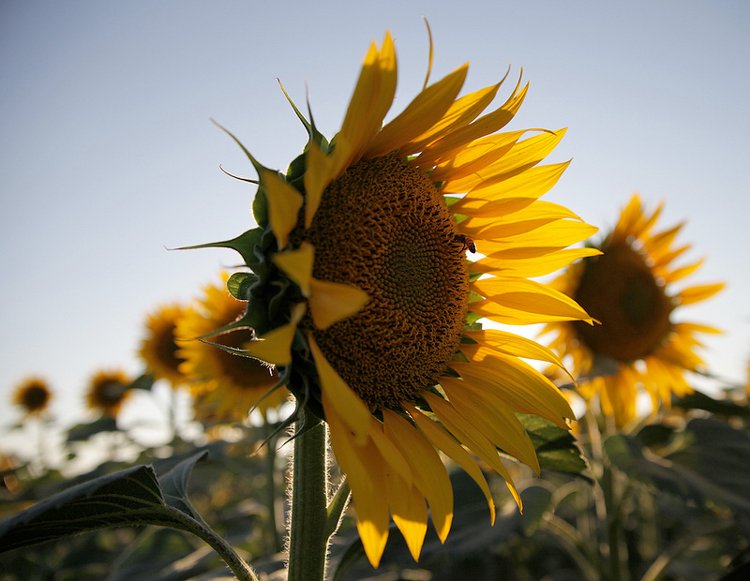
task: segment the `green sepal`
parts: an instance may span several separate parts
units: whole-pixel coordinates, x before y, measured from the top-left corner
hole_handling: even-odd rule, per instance
[[[264,228],[268,226],[269,219],[268,216],[268,204],[265,190],[261,185],[257,190],[252,203],[252,209],[253,215],[257,223]]]
[[[309,98],[307,101],[307,108],[310,119],[309,120],[302,114],[286,91],[280,80],[277,79],[282,92],[298,118],[300,120],[307,131],[310,143],[316,143],[325,151],[328,145],[326,138],[318,131],[315,125],[310,105]]]
[[[253,273],[239,272],[231,275],[227,282],[227,288],[231,295],[238,300],[247,301],[249,300],[252,287],[259,281],[259,277]]]
[[[289,165],[285,178],[288,183],[293,186],[299,191],[304,191],[304,184],[303,182],[306,169],[306,156],[304,153],[297,156]]]
[[[209,248],[226,248],[234,250],[239,253],[247,265],[251,267],[259,262],[256,254],[253,249],[261,243],[264,230],[263,228],[253,228],[230,240],[179,247],[175,250],[183,250]]]

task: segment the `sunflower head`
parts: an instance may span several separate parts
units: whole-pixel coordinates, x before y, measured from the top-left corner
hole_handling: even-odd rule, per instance
[[[253,339],[253,332],[239,322],[246,310],[246,304],[232,297],[226,290],[227,275],[222,275],[224,284],[206,286],[202,299],[186,311],[177,324],[176,332],[180,347],[176,354],[182,361],[179,367],[180,372],[189,379],[191,390],[196,398],[196,404],[205,409],[195,414],[201,417],[208,415],[215,421],[242,421],[253,407],[257,406],[261,411],[277,406],[286,401],[287,394],[285,389],[272,389],[279,383],[277,374],[270,366],[245,355],[241,351],[244,345]]]
[[[173,388],[183,385],[186,381],[186,377],[179,369],[184,360],[176,354],[179,348],[175,333],[178,321],[185,313],[186,309],[179,305],[165,305],[149,315],[146,322],[146,334],[139,350],[139,354],[147,369],[156,379],[164,379],[170,382]]]
[[[38,416],[44,413],[48,408],[52,396],[52,392],[47,382],[43,379],[39,377],[29,377],[18,385],[14,391],[12,398],[15,405],[22,409],[26,416]]]
[[[528,88],[519,81],[500,105],[490,108],[503,81],[459,97],[468,69],[466,64],[432,85],[427,78],[423,89],[403,111],[384,123],[396,91],[397,61],[393,39],[387,33],[381,46],[370,45],[340,130],[330,141],[291,104],[309,133],[305,149],[284,174],[266,168],[243,148],[260,176],[253,207],[258,227],[225,242],[202,245],[231,248],[240,254],[251,272],[235,273],[228,281],[229,292],[245,302],[238,324],[255,330],[241,347],[245,354],[274,367],[298,403],[327,421],[333,450],[351,485],[360,535],[371,564],[378,564],[388,533],[389,513],[404,535],[414,558],[418,558],[427,527],[427,505],[440,539],[445,540],[452,521],[452,491],[439,449],[465,469],[485,494],[493,521],[495,508],[486,480],[469,450],[505,478],[514,497],[521,502],[498,453],[498,448],[539,470],[534,448],[516,413],[538,414],[565,428],[573,413],[557,387],[519,357],[562,364],[552,351],[510,332],[480,329],[478,318],[514,325],[553,321],[592,320],[571,298],[530,278],[548,274],[580,257],[600,254],[596,249],[567,249],[596,231],[565,207],[538,200],[555,184],[568,163],[541,164],[566,131],[527,130],[501,131],[518,112]]]
[[[622,426],[636,416],[636,399],[642,386],[650,394],[655,409],[662,405],[669,406],[672,392],[679,395],[690,391],[683,372],[698,370],[704,363],[695,350],[700,344],[696,335],[718,331],[706,326],[676,321],[675,314],[682,306],[705,300],[722,289],[722,283],[675,288],[702,265],[702,260],[680,266],[674,264],[690,247],[675,242],[682,225],[660,230],[656,225],[663,206],[650,213],[645,210],[638,196],[634,195],[623,210],[615,227],[596,245],[604,254],[587,258],[572,267],[555,282],[556,286],[571,296],[602,324],[591,326],[575,322],[551,324],[545,330],[557,333],[552,345],[562,353],[571,355],[576,373],[583,377],[597,375],[579,386],[584,395],[600,394],[603,411],[614,416],[617,425]]]
[[[85,396],[87,407],[92,410],[116,418],[122,406],[132,394],[132,390],[129,388],[131,381],[130,377],[122,370],[102,370],[93,375],[89,383]]]

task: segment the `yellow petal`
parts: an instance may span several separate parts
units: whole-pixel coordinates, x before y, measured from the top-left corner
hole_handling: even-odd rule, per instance
[[[273,261],[289,278],[299,286],[303,296],[309,297],[312,278],[312,273],[314,261],[314,247],[309,243],[304,241],[298,249],[274,254]]]
[[[471,361],[479,361],[492,351],[496,351],[507,355],[548,362],[556,366],[567,374],[573,379],[559,357],[550,349],[530,339],[508,332],[492,329],[474,330],[464,331],[464,335],[477,342],[473,344],[461,344],[460,349]]]
[[[309,228],[320,203],[324,191],[334,177],[333,172],[333,160],[320,149],[313,141],[309,146],[306,155],[306,162],[304,178],[305,194],[305,229]],[[337,148],[342,144],[337,143]]]
[[[441,119],[453,102],[464,83],[468,69],[467,63],[444,78],[419,93],[401,113],[384,126],[372,142],[364,155],[369,158],[380,156],[395,150],[405,143],[424,133]]]
[[[568,429],[564,418],[574,419],[574,415],[566,398],[554,384],[531,366],[516,358],[498,355],[485,357],[481,362],[452,362],[451,367],[467,380],[466,389],[498,393],[516,411],[538,415],[548,419],[562,428]]]
[[[497,447],[528,465],[538,474],[540,469],[534,447],[527,433],[508,405],[493,391],[483,390],[479,388],[469,390],[467,380],[443,377],[440,383],[454,408],[465,417],[470,418],[475,426],[479,430]]]
[[[403,154],[408,155],[421,151],[424,147],[455,130],[471,123],[489,104],[494,98],[500,86],[499,82],[498,84],[484,88],[464,96],[453,103],[443,117],[426,131],[403,146],[401,150]]]
[[[446,193],[471,191],[476,188],[485,187],[526,171],[541,162],[559,143],[566,134],[566,129],[559,129],[555,131],[547,131],[516,143],[508,153],[492,164],[474,174],[448,181],[443,188]]]
[[[432,420],[427,418],[423,413],[410,404],[405,403],[404,408],[411,416],[419,428],[433,445],[440,449],[466,472],[479,486],[486,498],[491,518],[491,525],[495,523],[495,505],[487,481],[476,463],[466,451],[456,442],[454,438]]]
[[[279,327],[267,333],[258,339],[247,343],[244,346],[245,351],[251,356],[273,365],[286,366],[290,364],[292,359],[291,354],[291,348],[295,333],[299,322],[306,311],[306,305],[303,303],[298,303],[292,308],[291,321],[287,324]]]
[[[503,251],[491,257],[482,258],[480,262],[470,265],[473,271],[496,275],[507,275],[521,277],[537,277],[552,273],[580,258],[601,255],[601,251],[594,248],[576,248],[560,250],[551,248],[543,253],[538,253],[535,257],[516,259],[510,257],[506,258]]]
[[[333,409],[341,420],[354,435],[357,444],[362,445],[367,441],[373,419],[368,409],[364,403],[337,373],[329,363],[321,351],[312,334],[308,334],[308,341],[313,357],[321,386],[322,393],[329,408]]]
[[[317,328],[322,330],[326,329],[332,325],[357,313],[365,306],[369,299],[368,295],[359,289],[348,285],[315,279],[311,280],[311,290],[309,302],[313,320]]]
[[[387,471],[386,478],[387,494],[394,522],[403,535],[413,559],[418,561],[425,538],[427,527],[427,512],[424,497],[413,485],[408,485],[395,472]]]
[[[501,107],[477,119],[467,126],[460,128],[427,147],[419,157],[417,163],[423,167],[430,167],[450,158],[454,152],[474,140],[496,132],[510,122],[521,105],[528,89],[528,84],[518,93],[514,92]]]
[[[509,489],[519,507],[522,508],[522,503],[509,473],[500,460],[497,450],[487,439],[483,434],[474,427],[470,420],[461,415],[449,402],[429,392],[425,392],[423,396],[441,423],[460,441],[485,462],[506,481]]]
[[[698,285],[686,288],[679,293],[677,297],[681,305],[693,304],[707,299],[724,289],[726,285],[723,283],[715,283],[713,284]]]
[[[374,42],[365,57],[355,90],[350,102],[340,133],[348,142],[351,148],[346,165],[358,160],[381,127],[383,119],[393,101],[396,86],[397,68],[394,43],[390,33],[386,33],[382,48],[379,52]],[[333,155],[338,158],[341,154],[335,150]]]
[[[299,211],[303,203],[302,195],[292,186],[285,181],[279,174],[271,171],[264,171],[261,176],[261,183],[266,192],[266,197],[268,205],[269,221],[273,232],[277,240],[279,250],[287,245],[289,235],[297,223]]]
[[[383,414],[385,434],[401,451],[413,468],[414,484],[427,499],[430,505],[432,520],[439,538],[443,543],[447,537],[452,523],[453,513],[453,494],[452,487],[445,468],[434,448],[422,434],[401,417],[388,409],[384,409]]]
[[[383,425],[379,422],[373,420],[369,435],[371,439],[378,449],[381,455],[400,478],[406,485],[411,486],[413,479],[412,471],[407,461],[398,449],[389,438],[387,438],[383,432]]]
[[[335,406],[331,406],[330,398],[324,392],[323,401],[330,433],[331,445],[339,465],[346,474],[352,493],[357,520],[357,526],[366,555],[373,567],[378,567],[388,536],[388,511],[387,496],[382,493],[386,490],[385,465],[373,442],[366,440],[358,446]]]
[[[506,307],[538,314],[560,317],[568,317],[572,320],[583,320],[593,324],[593,319],[571,298],[547,285],[526,279],[505,278],[493,278],[479,279],[472,284],[474,290],[491,301]]]
[[[512,148],[525,131],[509,132],[487,136],[476,140],[453,152],[449,159],[441,162],[432,173],[432,177],[435,182],[456,180],[467,175],[474,175],[507,154]]]

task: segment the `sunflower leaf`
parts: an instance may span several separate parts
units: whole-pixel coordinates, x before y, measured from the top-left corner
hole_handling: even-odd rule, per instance
[[[84,441],[101,432],[112,432],[119,431],[115,419],[107,415],[104,415],[99,418],[91,422],[76,424],[68,430],[67,437],[67,442],[77,442]]]
[[[725,400],[716,400],[701,392],[697,391],[691,393],[675,399],[672,405],[682,409],[698,409],[725,416],[731,416],[746,417],[750,416],[750,407],[739,405],[733,402]]]
[[[581,454],[574,438],[568,430],[564,430],[550,421],[535,415],[523,414],[517,414],[518,418],[528,433],[536,451],[541,469],[581,475],[587,469],[587,465]]]
[[[136,379],[129,384],[128,389],[138,389],[146,391],[150,391],[154,383],[155,379],[153,375],[145,373],[136,378]]]

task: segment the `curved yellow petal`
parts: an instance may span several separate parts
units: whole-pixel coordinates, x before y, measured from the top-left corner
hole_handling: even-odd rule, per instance
[[[563,293],[543,284],[527,279],[503,278],[481,278],[472,284],[473,290],[490,300],[505,307],[527,312],[558,317],[564,317],[574,320],[582,320],[593,324],[593,319],[572,299]]]
[[[693,304],[707,299],[721,291],[726,287],[725,283],[715,283],[713,284],[709,284],[692,286],[680,291],[677,297],[681,305]]]
[[[385,125],[373,140],[365,153],[365,157],[372,158],[391,152],[425,132],[441,119],[453,102],[464,83],[468,69],[467,63],[436,83],[428,87],[417,95],[402,113]]]
[[[385,408],[383,414],[385,435],[397,446],[413,467],[414,484],[427,499],[430,505],[432,520],[439,538],[443,543],[446,539],[452,523],[453,515],[453,494],[452,487],[445,468],[434,448],[422,434],[399,415]]]
[[[511,251],[507,251],[510,256],[506,257],[506,250],[484,258],[480,262],[470,265],[473,271],[496,275],[506,275],[518,277],[537,277],[552,273],[580,258],[601,255],[601,251],[595,248],[574,248],[561,250],[554,248],[550,248],[545,252],[537,252],[535,256],[524,258],[514,258]]]
[[[369,299],[368,294],[358,288],[343,284],[319,280],[312,278],[310,285],[310,294],[309,303],[313,321],[318,329],[324,330],[332,325],[357,313],[366,305]]]
[[[406,484],[406,485],[411,486],[413,479],[412,471],[409,464],[399,450],[393,443],[383,432],[383,425],[376,421],[372,421],[373,425],[369,433],[371,439],[378,449],[380,453],[385,460]]]
[[[574,419],[574,415],[566,398],[552,382],[526,363],[516,358],[498,355],[485,357],[481,362],[452,362],[451,367],[467,380],[465,387],[470,390],[500,393],[510,407],[519,412],[538,415],[548,419],[564,429],[568,428],[564,418]]]
[[[487,482],[479,467],[466,450],[448,433],[411,404],[405,403],[404,408],[411,416],[417,426],[432,444],[441,450],[465,471],[479,486],[487,501],[491,519],[491,524],[494,525],[496,515],[494,502]]]
[[[258,339],[245,344],[244,349],[249,355],[273,365],[286,366],[291,363],[291,348],[295,333],[299,322],[306,312],[306,304],[298,303],[292,309],[290,322],[267,333]]]
[[[350,429],[338,412],[338,407],[332,406],[329,396],[324,392],[323,401],[330,433],[331,445],[339,465],[346,474],[352,493],[357,520],[357,526],[364,549],[369,561],[373,567],[378,567],[388,536],[388,526],[389,522],[387,497],[383,493],[386,489],[385,469],[386,465],[372,441],[366,439],[358,445],[350,433]]]
[[[274,254],[273,261],[289,278],[299,286],[303,296],[309,297],[311,292],[312,273],[314,261],[314,247],[309,243],[304,241],[298,249]]]
[[[474,427],[471,421],[462,415],[448,402],[436,395],[426,392],[424,397],[437,418],[452,434],[485,462],[504,479],[519,508],[522,509],[522,501],[513,483],[512,478],[507,470],[503,465],[496,449],[481,432]]]
[[[313,357],[321,386],[324,403],[327,402],[327,408],[334,410],[340,419],[354,435],[355,442],[359,445],[363,445],[368,439],[368,435],[371,430],[371,424],[374,420],[365,404],[337,373],[329,363],[317,344],[312,334],[308,334],[308,341]]]
[[[333,160],[325,153],[320,148],[315,142],[309,144],[306,154],[306,161],[304,178],[305,194],[305,229],[309,228],[320,204],[321,199],[324,191],[334,177],[334,173]],[[342,144],[337,143],[337,148]]]
[[[289,235],[296,225],[298,220],[298,215],[303,203],[302,195],[276,172],[264,171],[261,175],[261,184],[265,191],[268,205],[269,222],[278,244],[279,249],[286,247]]]
[[[468,382],[464,379],[442,377],[440,383],[454,408],[466,417],[470,417],[474,423],[496,447],[500,448],[529,466],[538,474],[540,469],[535,449],[527,433],[514,413],[500,397],[495,392],[478,388],[471,390],[467,388]]]
[[[414,486],[406,483],[394,472],[386,471],[386,490],[394,522],[401,532],[407,544],[409,550],[414,560],[418,561],[424,541],[427,529],[427,510],[424,497]]]

